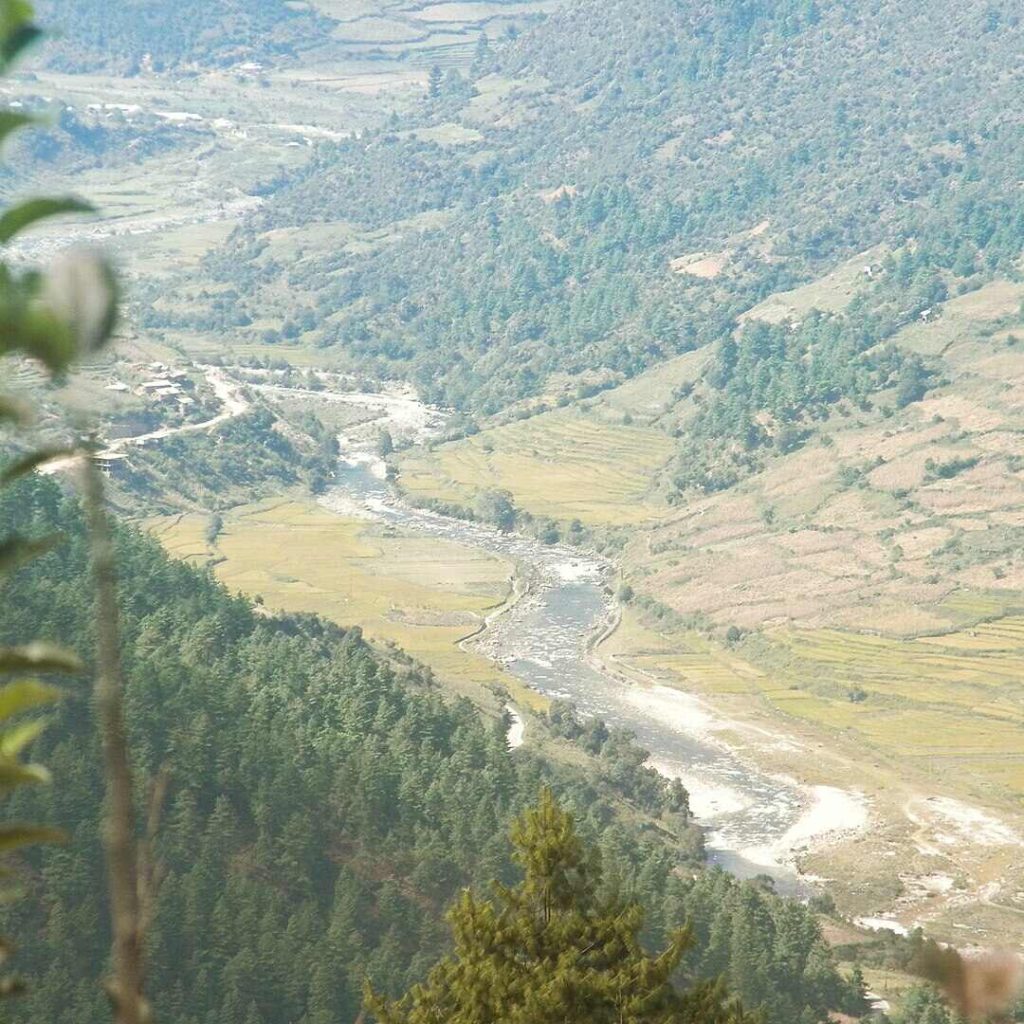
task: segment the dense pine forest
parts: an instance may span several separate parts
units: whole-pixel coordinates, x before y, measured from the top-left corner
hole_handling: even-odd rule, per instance
[[[841,977],[812,913],[758,883],[740,883],[720,871],[702,870],[671,838],[688,827],[668,784],[660,781],[663,810],[648,788],[658,778],[618,742],[586,772],[555,765],[524,750],[509,754],[502,721],[483,719],[472,705],[443,699],[423,670],[389,663],[357,634],[311,618],[269,617],[188,565],[168,559],[155,542],[127,527],[118,533],[129,726],[142,806],[164,770],[168,786],[155,842],[160,879],[150,936],[149,997],[167,1022],[346,1022],[358,1016],[365,979],[392,997],[423,977],[449,941],[442,914],[462,887],[516,879],[507,832],[512,819],[549,784],[602,855],[606,890],[640,900],[648,911],[643,941],[663,947],[674,929],[688,921],[696,937],[680,968],[687,977],[724,977],[749,1008],[763,1007],[769,1024],[824,1020],[828,1009],[858,1007],[857,990]],[[44,818],[68,831],[66,847],[41,847],[31,855],[22,898],[4,910],[3,931],[18,938],[17,967],[30,983],[29,994],[10,1006],[14,1019],[83,1024],[107,1019],[106,1001],[97,987],[110,944],[102,912],[104,886],[98,831],[101,779],[90,705],[83,685],[71,682],[34,754],[50,766],[56,783],[9,802],[12,817]],[[0,523],[41,535],[61,531],[64,543],[11,578],[4,590],[3,642],[16,643],[35,635],[58,635],[83,652],[91,641],[83,527],[77,505],[52,482],[34,478],[0,494]],[[644,809],[630,801],[642,791]]]

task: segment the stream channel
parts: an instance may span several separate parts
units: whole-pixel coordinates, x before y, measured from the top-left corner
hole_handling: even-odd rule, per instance
[[[499,615],[471,642],[476,650],[498,662],[527,685],[548,697],[572,701],[583,716],[599,716],[611,727],[628,728],[651,756],[650,763],[666,776],[680,778],[690,792],[692,808],[706,831],[709,859],[738,876],[772,875],[780,892],[807,893],[808,885],[797,875],[788,856],[787,841],[808,811],[810,795],[791,781],[763,772],[732,750],[707,736],[710,712],[702,702],[684,692],[665,686],[642,687],[628,684],[596,668],[587,656],[591,643],[614,619],[614,604],[609,592],[613,566],[599,558],[561,545],[550,546],[519,534],[504,534],[480,524],[445,516],[405,504],[372,470],[366,455],[341,460],[337,485],[322,498],[323,506],[342,512],[357,508],[363,514],[423,535],[440,537],[502,556],[516,563],[522,597]]]

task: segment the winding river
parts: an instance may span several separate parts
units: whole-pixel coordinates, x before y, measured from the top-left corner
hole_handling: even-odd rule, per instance
[[[513,560],[525,585],[521,598],[492,620],[472,644],[535,690],[547,696],[573,701],[584,715],[600,716],[611,726],[628,728],[651,754],[651,764],[665,775],[680,778],[689,789],[694,812],[706,828],[710,859],[740,876],[771,874],[780,891],[797,892],[807,888],[790,863],[794,839],[813,837],[814,796],[791,781],[763,772],[727,746],[710,737],[711,713],[700,700],[667,686],[640,687],[627,684],[600,669],[588,653],[595,637],[613,621],[614,609],[610,593],[611,564],[562,545],[549,546],[522,535],[506,535],[485,526],[418,509],[401,501],[369,467],[367,456],[349,452],[351,460],[342,459],[338,484],[323,499],[323,504],[340,512],[358,508],[362,513],[418,533],[442,537]]]

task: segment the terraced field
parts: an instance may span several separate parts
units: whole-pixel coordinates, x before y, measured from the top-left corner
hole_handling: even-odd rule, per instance
[[[588,525],[641,523],[657,517],[664,510],[648,494],[653,474],[669,457],[674,447],[671,439],[656,430],[605,423],[578,410],[565,409],[485,431],[476,436],[401,459],[401,486],[413,497],[438,499],[472,507],[481,491],[497,488],[511,490],[518,506],[534,514],[566,521],[577,519]]]
[[[694,497],[633,538],[626,555],[629,582],[683,613],[701,612],[720,625],[756,629],[783,623],[864,631],[911,639],[1012,613],[1024,586],[1024,481],[1019,470],[1024,452],[1024,357],[1013,333],[1021,328],[1021,285],[998,281],[937,307],[928,323],[908,329],[906,343],[922,352],[942,352],[944,371],[955,384],[937,387],[922,401],[884,417],[838,410],[798,452],[767,462],[763,470],[727,492]]]
[[[479,628],[484,616],[505,601],[510,591],[511,564],[477,550],[437,539],[413,536],[363,520],[346,519],[301,501],[273,500],[237,508],[226,516],[220,534],[210,540],[210,518],[198,513],[152,519],[145,525],[173,555],[213,566],[216,577],[233,590],[260,597],[270,610],[317,613],[344,626],[359,625],[373,641],[394,643],[428,666],[455,688],[470,695],[489,684],[500,683],[531,706],[539,700],[483,656],[464,651],[458,642]]]
[[[598,648],[599,656],[611,663],[630,668],[657,681],[680,686],[684,689],[719,693],[745,694],[759,692],[757,679],[762,673],[697,632],[677,630],[665,632],[644,624],[641,616],[635,609],[625,608],[617,628]]]
[[[389,59],[409,67],[427,69],[435,64],[443,68],[467,66],[471,61],[481,32],[496,39],[510,29],[522,29],[534,15],[555,11],[563,0],[544,0],[453,2],[421,0],[312,0],[312,5],[338,22],[333,32],[333,40],[342,45],[346,53],[379,61]]]
[[[696,353],[673,360],[579,408],[547,413],[403,461],[403,483],[411,492],[467,504],[485,487],[506,487],[522,507],[539,514],[633,527],[622,563],[625,581],[683,615],[700,615],[713,626],[710,635],[649,625],[629,608],[618,632],[599,649],[599,657],[629,673],[707,694],[742,715],[747,710],[802,735],[833,738],[877,756],[884,778],[914,777],[920,785],[948,788],[1008,807],[1024,801],[1024,553],[1024,356],[1012,333],[1023,325],[1020,284],[998,281],[944,303],[897,340],[926,355],[940,353],[953,386],[938,385],[924,400],[883,418],[853,409],[837,412],[804,447],[726,492],[692,498],[677,508],[662,508],[651,496],[658,467],[672,454],[673,442],[656,428],[690,381],[699,380],[703,360]],[[839,308],[848,300],[875,254],[867,253],[806,289],[776,297],[757,312],[769,317],[811,305]],[[730,647],[721,642],[729,626],[740,626],[744,639]]]
[[[772,295],[747,312],[741,319],[778,323],[788,319],[799,319],[812,310],[837,311],[845,308],[870,277],[871,270],[885,255],[884,249],[878,247],[859,254],[839,266],[830,273],[818,280],[791,290]]]
[[[697,633],[644,628],[633,611],[628,613],[618,633],[599,649],[603,658],[645,677],[725,700],[726,704],[774,712],[850,741],[908,769],[908,774],[945,788],[955,781],[960,789],[977,797],[1024,803],[1024,615],[1015,615],[943,635],[903,639],[828,629],[777,628],[748,638],[733,651]]]
[[[752,646],[752,659],[765,673],[764,698],[784,713],[830,729],[850,733],[879,752],[901,758],[922,773],[940,778],[953,772],[979,794],[1024,800],[1024,617],[1014,616],[942,636],[902,640],[830,630],[782,630],[770,633],[765,641]]]
[[[832,879],[839,904],[852,916],[894,913],[905,925],[925,920],[931,933],[950,940],[1018,941],[1024,879],[1017,855],[1024,818],[1024,701],[1024,614],[935,637],[906,640],[835,630],[779,628],[728,646],[691,631],[663,627],[635,605],[625,609],[618,629],[597,648],[596,658],[634,684],[657,682],[706,697],[712,734],[760,766],[814,785],[837,786],[867,796],[872,824],[867,832],[800,856],[803,870]],[[956,877],[962,886],[938,899],[928,883],[937,878],[947,885]],[[839,683],[864,694],[856,699],[833,690]]]

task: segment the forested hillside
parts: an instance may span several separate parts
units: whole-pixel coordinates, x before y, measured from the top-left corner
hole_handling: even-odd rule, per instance
[[[254,59],[278,57],[314,43],[331,22],[279,0],[130,0],[113,4],[105,0],[41,0],[37,5],[39,16],[58,34],[57,44],[48,48],[54,63],[66,70],[79,71],[102,67],[125,73],[137,73],[146,61],[153,70],[188,62],[231,65]]]
[[[469,703],[445,700],[421,670],[395,669],[358,636],[312,618],[269,618],[183,563],[168,560],[154,542],[128,529],[119,534],[130,733],[138,774],[148,788],[164,769],[170,782],[155,847],[162,874],[150,933],[151,967],[147,989],[163,1022],[350,1022],[358,1013],[364,977],[392,996],[423,976],[447,942],[442,912],[461,886],[514,877],[505,832],[513,814],[535,799],[542,781],[553,786],[603,852],[606,885],[641,897],[648,909],[647,941],[660,944],[685,918],[699,939],[683,964],[688,975],[725,975],[749,1007],[764,1004],[770,1024],[824,1020],[826,1009],[856,1004],[856,993],[841,979],[810,912],[754,883],[741,884],[719,872],[693,872],[672,837],[688,827],[674,792],[619,740],[585,772],[552,766],[523,749],[509,754],[501,722],[484,720]],[[48,792],[11,802],[11,814],[50,820],[68,830],[69,843],[33,853],[24,896],[4,910],[3,928],[21,943],[16,964],[32,983],[29,994],[13,1006],[16,1019],[81,1024],[106,1020],[105,1000],[96,984],[108,952],[98,831],[99,761],[85,688],[73,685],[36,751],[51,767],[56,781]],[[88,649],[90,626],[84,591],[84,538],[77,508],[52,483],[34,478],[0,496],[0,523],[40,533],[61,529],[66,542],[16,575],[5,589],[4,643],[50,633]],[[661,816],[657,829],[637,828],[642,813],[623,794],[644,791],[647,811]]]
[[[858,311],[851,330],[867,334],[853,358],[914,316],[947,287],[969,287],[1016,264],[1024,215],[1015,173],[1022,140],[1011,115],[1021,101],[1021,78],[1011,71],[1024,31],[1017,5],[884,1],[870,11],[835,0],[748,3],[604,2],[577,0],[514,42],[482,42],[470,71],[436,76],[420,111],[392,121],[388,130],[322,150],[309,167],[284,183],[208,268],[238,289],[240,307],[284,317],[278,284],[287,278],[293,302],[316,310],[316,325],[299,334],[365,368],[408,376],[429,399],[490,413],[549,388],[554,374],[619,379],[667,356],[726,338],[742,312],[767,295],[818,274],[843,258],[879,245],[911,261],[910,280],[901,275],[892,309]],[[356,229],[351,243],[330,254],[304,254],[286,264],[267,250],[266,233],[339,221]],[[180,322],[192,328],[214,322],[200,302]]]

